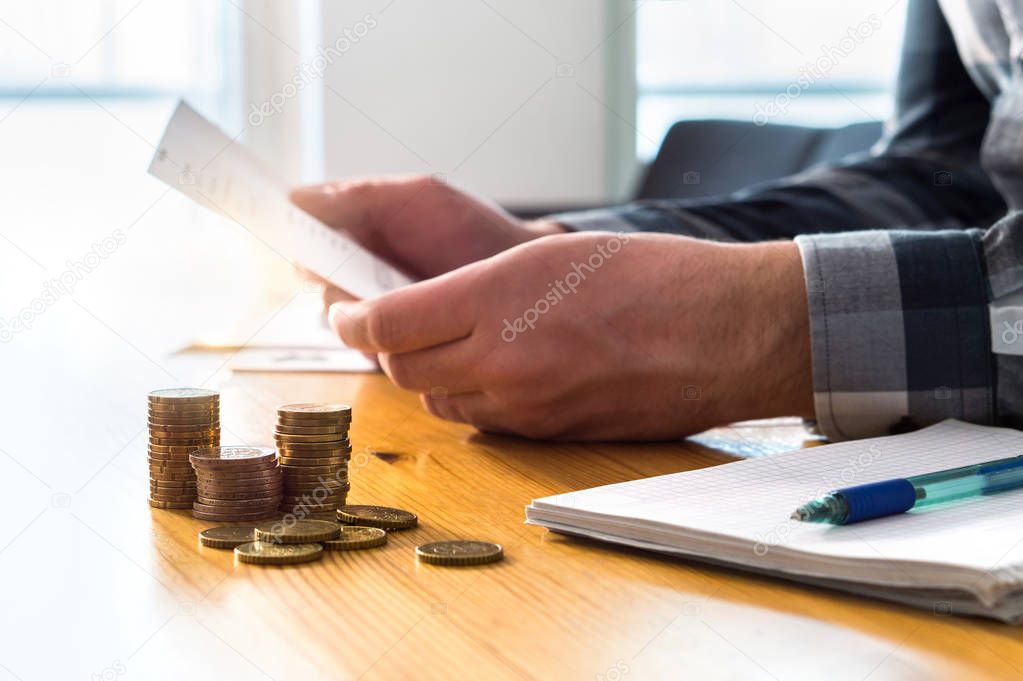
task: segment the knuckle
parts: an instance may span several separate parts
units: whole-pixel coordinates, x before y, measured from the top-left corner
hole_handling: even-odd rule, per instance
[[[405,388],[412,388],[414,383],[408,362],[399,355],[390,354],[385,356],[384,360],[388,369],[388,373],[394,383],[400,387]]]
[[[391,317],[376,307],[371,307],[366,314],[366,332],[368,341],[372,347],[384,350],[394,347],[399,339],[399,328]]]

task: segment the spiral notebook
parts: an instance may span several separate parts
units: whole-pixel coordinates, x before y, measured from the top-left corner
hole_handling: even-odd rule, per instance
[[[1023,432],[973,425],[951,420],[909,434],[848,442],[748,459],[712,467],[551,496],[533,501],[526,509],[527,521],[554,531],[721,564],[907,604],[940,613],[986,616],[1015,624],[1023,621],[1023,489],[852,525],[836,526],[800,523],[788,517],[801,503],[835,488],[953,468],[1023,453]]]

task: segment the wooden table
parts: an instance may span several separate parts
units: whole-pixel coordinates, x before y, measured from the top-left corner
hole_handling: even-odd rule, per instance
[[[3,622],[0,679],[104,678],[175,679],[655,679],[998,679],[1023,677],[1023,629],[950,617],[564,537],[523,524],[523,507],[534,497],[729,461],[727,454],[690,443],[639,445],[546,444],[477,434],[469,428],[440,422],[423,411],[414,395],[395,389],[381,375],[247,375],[228,377],[221,386],[225,444],[232,437],[248,443],[267,442],[276,404],[292,401],[349,401],[354,407],[351,501],[399,506],[419,513],[418,529],[393,534],[384,549],[327,555],[320,563],[279,569],[235,564],[231,552],[198,547],[197,532],[210,525],[181,512],[150,509],[146,503],[145,435],[141,433],[80,489],[67,497],[55,489],[44,510],[7,509],[11,529],[0,552]],[[421,542],[458,537],[494,540],[505,546],[505,561],[480,568],[446,568],[417,564],[413,549]],[[804,434],[792,426],[721,432],[723,437],[798,441]],[[98,415],[110,400],[100,389],[84,409]],[[141,421],[109,425],[109,433],[145,428]],[[39,420],[18,427],[42,427],[52,421],[41,404]],[[27,491],[11,488],[8,497],[34,499]],[[133,395],[143,414],[144,394]],[[30,471],[32,459],[18,459]]]

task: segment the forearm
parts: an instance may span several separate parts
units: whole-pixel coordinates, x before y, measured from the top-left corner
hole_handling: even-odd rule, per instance
[[[571,230],[642,231],[680,234],[723,241],[755,242],[815,233],[829,233],[870,229],[944,229],[991,223],[1004,213],[1005,205],[975,160],[967,151],[959,153],[861,158],[722,197],[708,199],[639,201],[615,208],[550,216]]]

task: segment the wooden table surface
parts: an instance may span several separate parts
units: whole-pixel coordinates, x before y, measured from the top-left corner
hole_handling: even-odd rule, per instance
[[[150,509],[146,503],[145,435],[141,432],[76,493],[53,492],[44,509],[8,513],[10,531],[0,554],[3,582],[0,678],[284,679],[850,679],[997,679],[1023,677],[1023,629],[930,613],[668,558],[566,538],[523,524],[523,508],[531,499],[569,490],[711,465],[731,459],[730,455],[689,442],[642,445],[537,443],[482,434],[434,419],[423,411],[414,395],[395,389],[380,375],[293,375],[247,374],[228,377],[220,384],[225,441],[268,442],[277,403],[346,400],[354,406],[351,502],[394,505],[419,513],[418,529],[393,534],[384,549],[329,554],[319,563],[283,568],[235,565],[231,552],[198,547],[197,532],[210,525],[181,512]],[[504,544],[506,560],[479,568],[447,568],[417,564],[413,550],[418,543],[449,538],[480,538]],[[803,435],[797,426],[721,430],[719,436],[755,448],[758,441],[798,441]],[[109,400],[100,390],[82,409],[99,417]],[[17,424],[19,428],[58,427],[42,403],[38,422]],[[138,421],[120,426],[142,431],[144,394],[138,393]],[[9,497],[36,498],[7,484]]]

